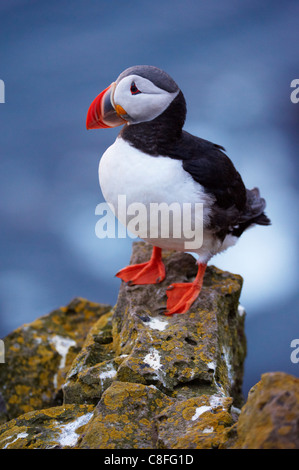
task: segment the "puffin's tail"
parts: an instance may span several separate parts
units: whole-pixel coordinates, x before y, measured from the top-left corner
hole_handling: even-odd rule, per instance
[[[247,190],[247,210],[246,217],[252,219],[252,223],[263,225],[270,225],[271,223],[270,219],[266,215],[264,212],[266,205],[265,199],[260,196],[260,192],[258,188],[254,188],[251,190]]]
[[[247,189],[247,200],[246,209],[239,220],[239,224],[235,229],[233,235],[239,236],[250,226],[255,224],[262,225],[271,225],[271,221],[264,212],[266,205],[265,199],[260,196],[260,192],[258,188],[254,188],[250,190]]]

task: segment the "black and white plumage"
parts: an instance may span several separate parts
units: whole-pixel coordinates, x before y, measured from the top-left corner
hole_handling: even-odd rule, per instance
[[[136,202],[142,203],[147,207],[152,203],[203,203],[203,245],[193,252],[198,254],[199,274],[195,282],[197,295],[194,292],[194,283],[190,283],[192,292],[188,300],[187,284],[173,284],[168,296],[168,313],[183,313],[190,307],[200,291],[205,266],[211,257],[233,245],[247,228],[255,224],[269,225],[270,221],[264,212],[265,200],[261,197],[257,188],[250,190],[246,189],[241,177],[221,146],[192,135],[183,130],[186,114],[186,103],[182,92],[172,78],[162,70],[152,66],[135,66],[124,71],[113,84],[95,99],[89,109],[87,119],[87,129],[118,126],[124,124],[115,142],[103,155],[99,167],[99,177],[101,189],[106,200],[114,206],[118,216],[118,196],[122,194],[126,195],[128,204]],[[160,249],[167,248],[185,252],[185,238],[163,238],[159,234],[158,238],[142,237],[156,248],[148,267],[125,268],[117,274],[124,280],[133,284],[139,284],[160,281],[166,276],[161,267]],[[181,301],[182,296],[187,298]]]

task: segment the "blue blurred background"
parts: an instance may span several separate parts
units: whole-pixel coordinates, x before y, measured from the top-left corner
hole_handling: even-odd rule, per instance
[[[185,95],[189,107],[185,130],[224,146],[241,174],[247,187],[259,186],[267,202],[267,212],[272,221],[272,227],[257,227],[245,233],[238,245],[211,261],[216,266],[242,275],[245,279],[241,302],[247,310],[246,327],[248,354],[245,365],[244,394],[260,379],[261,372],[280,370],[299,376],[299,365],[290,362],[291,340],[299,337],[298,318],[298,186],[299,106],[290,101],[291,81],[298,77],[299,1],[219,0],[112,1],[54,0],[49,1],[1,0],[0,5],[0,77],[5,83],[5,104],[0,104],[1,200],[0,337],[79,296],[98,302],[115,304],[120,283],[113,275],[129,262],[132,239],[98,239],[95,234],[95,207],[103,200],[98,184],[98,164],[101,154],[114,141],[119,129],[85,131],[86,113],[91,100],[127,67],[138,64],[156,65],[169,73],[178,83]]]

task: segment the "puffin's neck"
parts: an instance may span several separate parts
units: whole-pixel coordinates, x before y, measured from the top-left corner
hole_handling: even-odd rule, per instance
[[[121,130],[120,135],[123,139],[127,141],[136,148],[144,152],[153,156],[163,155],[167,155],[169,150],[180,138],[182,134],[182,129],[185,121],[186,113],[186,105],[184,97],[181,90],[178,95],[164,112],[158,117],[151,121],[134,124],[128,124]]]

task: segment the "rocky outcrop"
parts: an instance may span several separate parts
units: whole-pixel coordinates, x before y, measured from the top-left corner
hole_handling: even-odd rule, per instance
[[[153,385],[170,396],[183,397],[196,396],[203,393],[218,393],[234,397],[239,404],[240,400],[243,361],[245,356],[245,338],[243,330],[244,316],[238,313],[238,302],[242,281],[240,277],[221,272],[215,268],[208,269],[200,301],[197,300],[188,315],[174,315],[170,318],[163,315],[166,302],[165,292],[167,285],[175,279],[182,281],[192,277],[197,272],[194,260],[190,255],[165,253],[165,261],[166,269],[170,274],[164,282],[159,285],[139,286],[130,287],[122,283],[115,309],[102,316],[91,330],[82,349],[70,368],[64,388],[65,403],[97,403],[105,389],[114,381]],[[131,263],[140,262],[150,256],[150,247],[140,243],[135,245]]]
[[[93,414],[93,405],[65,405],[27,413],[6,423],[0,427],[0,449],[26,449],[30,448],[37,449],[68,448],[74,448],[78,442],[80,429],[82,430],[91,418]]]
[[[238,305],[243,280],[240,276],[221,271],[212,266],[207,269],[202,292],[187,314],[168,316],[163,315],[166,304],[166,287],[173,282],[186,282],[196,275],[196,267],[193,257],[187,254],[164,252],[167,277],[160,285],[130,286],[122,283],[115,308],[78,299],[5,337],[5,364],[0,364],[0,408],[3,423],[0,427],[0,448],[161,449],[234,448],[271,447],[271,425],[279,426],[272,444],[278,447],[286,445],[298,419],[298,379],[290,378],[287,384],[295,388],[290,397],[282,392],[285,402],[279,412],[280,420],[275,418],[275,406],[269,405],[272,396],[270,390],[274,382],[279,396],[281,378],[262,379],[251,394],[240,415],[243,400],[241,392],[246,343],[244,332],[244,309]],[[131,263],[142,262],[150,258],[151,246],[138,242],[134,246]],[[265,425],[269,426],[266,440]],[[294,438],[292,446],[299,447]],[[265,401],[262,413],[260,402]],[[262,428],[261,438],[256,438]],[[268,394],[262,390],[269,388]]]
[[[5,363],[0,365],[0,423],[16,417],[27,412],[57,405],[62,403],[62,386],[65,381],[65,377],[74,359],[81,350],[87,334],[92,325],[105,313],[110,310],[110,306],[97,304],[81,299],[76,299],[67,306],[60,308],[38,319],[15,330],[4,339],[5,349]]]
[[[255,449],[299,449],[299,378],[280,372],[262,374],[260,382],[253,387],[249,393],[247,402],[243,408],[240,416],[235,428],[235,436],[232,441],[226,444],[234,448]]]

